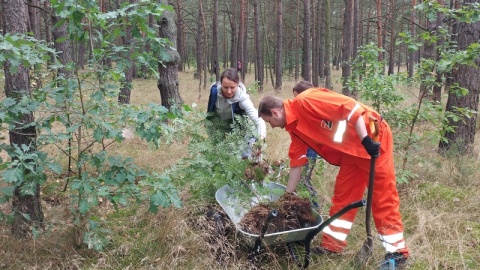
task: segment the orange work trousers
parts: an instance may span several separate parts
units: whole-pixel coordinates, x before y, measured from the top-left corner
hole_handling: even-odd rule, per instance
[[[373,219],[380,239],[387,252],[401,252],[408,258],[409,252],[403,236],[403,225],[401,215],[399,211],[399,196],[396,187],[396,181],[394,168],[392,135],[388,126],[386,123],[382,123],[382,137],[380,141],[383,151],[376,160],[373,192],[372,199],[372,209]],[[330,216],[332,216],[348,204],[362,199],[368,184],[370,172],[370,164],[371,160],[343,154],[339,165],[340,169],[336,179],[330,212]],[[322,243],[322,247],[334,252],[342,252],[347,243],[346,238],[350,231],[358,209],[353,209],[334,221],[327,227],[323,230]]]

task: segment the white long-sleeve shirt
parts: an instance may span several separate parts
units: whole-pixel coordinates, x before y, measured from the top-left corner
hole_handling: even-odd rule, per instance
[[[238,106],[244,111],[255,124],[257,128],[257,131],[261,138],[266,138],[266,125],[263,119],[258,117],[258,112],[251,100],[249,95],[246,91],[245,86],[241,83],[238,84],[238,88],[235,94],[232,98],[226,99],[222,94],[220,81],[217,85],[217,97],[215,107],[216,105],[216,111],[222,120],[229,120],[234,118],[232,107],[232,103],[233,104],[238,102]]]

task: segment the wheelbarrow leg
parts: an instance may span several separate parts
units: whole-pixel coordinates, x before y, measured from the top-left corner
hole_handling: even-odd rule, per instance
[[[261,242],[267,230],[269,224],[272,219],[278,215],[278,211],[274,209],[275,210],[270,211],[269,215],[268,215],[262,228],[261,233],[257,239],[256,238],[254,250],[257,254],[260,252],[261,245]]]
[[[286,243],[287,249],[294,262],[298,265],[301,265],[299,260],[295,253],[294,249],[293,248],[293,244],[291,242],[287,242],[289,243]]]
[[[268,228],[268,226],[271,220],[278,215],[278,211],[274,209],[275,210],[270,211],[270,212],[267,217],[261,230],[261,232],[259,236],[256,240],[253,248],[250,248],[248,254],[248,260],[253,263],[255,255],[259,254],[261,246],[261,243]]]

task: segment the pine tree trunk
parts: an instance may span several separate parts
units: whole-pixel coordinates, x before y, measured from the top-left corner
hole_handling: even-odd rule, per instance
[[[345,6],[344,19],[343,30],[342,37],[343,35],[342,58],[342,77],[344,81],[342,89],[342,93],[345,95],[354,97],[355,93],[349,89],[346,80],[350,77],[351,73],[351,65],[350,63],[351,59],[353,42],[352,38],[353,18],[353,4],[354,0],[345,0]]]
[[[42,226],[44,216],[42,210],[40,199],[40,185],[35,183],[35,189],[32,195],[23,194],[22,189],[25,182],[22,185],[15,187],[12,202],[12,209],[14,213],[14,217],[11,229],[12,233],[18,237],[27,237],[32,231],[32,227]],[[21,0],[2,0],[4,30],[7,33],[15,33],[26,34],[28,30],[27,22],[28,20],[28,11],[25,2]],[[33,113],[22,113],[14,122],[14,128],[9,130],[10,145],[18,147],[22,146],[27,148],[29,152],[36,152],[36,131],[33,125],[25,128],[24,126],[36,122]],[[18,68],[14,73],[10,69],[10,61],[4,61],[5,87],[5,91],[6,97],[12,98],[18,100],[25,96],[29,96],[30,94],[28,69],[21,65]],[[31,172],[25,170],[26,180]],[[27,219],[25,215],[29,215]]]
[[[125,72],[125,77],[121,83],[120,92],[118,98],[118,102],[121,104],[130,104],[131,93],[133,86],[133,81],[135,66],[135,62],[130,57],[131,53],[125,55],[125,59],[129,59],[130,60],[124,60],[129,62],[125,67],[124,74]],[[132,29],[132,25],[127,26],[125,35],[123,39],[123,43],[126,48],[131,52],[132,51],[133,44]],[[129,0],[129,4],[133,4],[137,3],[137,0]]]
[[[212,57],[212,71],[215,75],[215,81],[219,81],[220,77],[219,66],[219,49],[218,28],[218,0],[213,0],[213,4],[214,8],[213,17],[212,39],[213,44]]]
[[[184,104],[179,92],[178,69],[178,63],[180,60],[179,54],[175,48],[177,47],[175,43],[177,34],[176,29],[176,25],[171,12],[165,10],[162,14],[158,21],[159,29],[159,37],[168,39],[174,43],[167,51],[164,59],[160,59],[161,61],[158,66],[159,74],[159,78],[157,82],[157,86],[160,92],[162,106],[170,109],[174,105]],[[160,3],[165,5],[167,4],[167,0],[161,0]]]
[[[310,36],[310,0],[303,0],[304,13],[303,22],[304,27],[303,36],[303,54],[302,75],[303,79],[307,81],[311,81],[311,59]]]
[[[415,32],[416,28],[415,24],[416,18],[415,12],[416,12],[414,8],[416,4],[416,0],[412,0],[411,20],[410,29],[412,39],[415,40],[416,33]],[[414,67],[415,51],[408,51],[408,62],[407,66],[408,70],[408,75],[411,79],[413,77],[414,71]]]
[[[433,88],[431,80],[426,80],[426,78],[429,74],[433,74],[434,70],[432,66],[430,70],[424,70],[422,77],[420,88],[420,97],[432,98],[432,94],[428,92]],[[436,43],[431,40],[426,40],[423,49],[423,57],[424,61],[436,59],[435,52],[435,47]],[[436,29],[436,21],[430,20],[427,19],[427,30],[429,33],[434,34]]]
[[[390,38],[389,55],[388,70],[388,74],[394,74],[395,62],[395,39],[396,19],[396,9],[395,0],[390,0],[390,11],[388,17],[390,21]]]
[[[359,4],[360,0],[354,0],[353,9],[353,38],[352,55],[352,59],[356,59],[358,54],[358,48],[360,45],[359,37],[360,33],[360,26],[361,24],[359,16]]]
[[[325,0],[325,7],[324,11],[325,17],[325,67],[324,71],[325,77],[325,87],[328,89],[333,89],[333,86],[331,76],[331,57],[330,59],[331,48],[330,44],[331,40],[331,15],[330,17],[331,11],[331,0]]]
[[[196,45],[197,43],[196,52],[196,56],[197,60],[196,67],[196,71],[194,77],[199,80],[199,90],[200,92],[202,81],[202,69],[204,65],[204,61],[203,56],[205,44],[204,43],[205,37],[204,39],[205,31],[205,30],[203,22],[203,1],[201,0],[199,2],[199,6],[197,22],[197,36]]]
[[[245,42],[246,36],[245,38],[246,21],[245,17],[246,9],[246,2],[245,0],[241,0],[240,3],[240,15],[239,19],[238,48],[238,53],[237,51],[239,65],[238,70],[243,81],[245,78],[245,72],[246,64],[245,66],[246,60],[245,62],[244,48]]]
[[[40,21],[39,11],[37,7],[38,5],[39,7],[39,1],[37,0],[28,0],[29,5],[28,8],[29,18],[28,31],[33,33],[33,35],[36,39],[40,39],[41,32],[40,29],[41,24]]]
[[[52,19],[53,28],[52,32],[53,36],[54,46],[59,60],[63,66],[59,71],[58,75],[62,75],[66,78],[71,78],[73,75],[73,71],[66,68],[67,64],[74,62],[72,56],[73,55],[71,45],[68,40],[67,24],[65,23],[58,25],[59,18],[54,15],[51,19]]]
[[[317,10],[315,4],[316,1],[312,0],[310,4],[311,4],[312,16],[312,81],[311,81],[314,86],[318,86],[319,82],[318,78],[319,74],[318,67],[319,69],[319,48],[320,44],[318,42],[319,29],[318,18]]]
[[[376,5],[377,15],[376,13],[377,19],[377,44],[378,48],[383,48],[383,40],[382,36],[383,32],[382,10],[382,5],[381,7],[382,0],[377,0]],[[383,61],[383,53],[379,53],[378,56],[378,61]]]
[[[324,0],[319,0],[317,4],[317,21],[316,25],[318,26],[318,33],[317,37],[318,49],[318,75],[322,81],[325,79],[325,41],[326,41],[325,36],[325,26],[324,21],[325,19],[323,15],[324,13]]]
[[[455,113],[457,108],[463,108],[478,112],[479,95],[480,91],[480,78],[479,74],[480,56],[475,59],[475,65],[458,65],[452,73],[452,83],[456,84],[460,87],[468,89],[468,93],[464,96],[459,96],[451,88],[449,93],[446,107],[446,111]],[[439,152],[445,152],[452,148],[455,144],[459,155],[468,154],[473,152],[477,118],[477,114],[473,114],[469,117],[464,116],[460,120],[455,122],[450,117],[447,125],[455,127],[453,131],[447,131],[444,135],[448,142],[442,140],[439,144]],[[457,35],[458,41],[458,50],[466,50],[471,44],[476,43],[480,40],[480,22],[472,23],[458,22],[454,31]],[[465,0],[464,5],[472,3],[480,3],[480,0]]]
[[[263,55],[262,38],[260,34],[260,16],[259,12],[260,8],[259,4],[259,0],[254,0],[254,22],[255,54],[256,58],[255,67],[255,79],[259,85],[259,91],[261,92],[263,91],[264,79]]]
[[[434,102],[440,103],[441,101],[441,92],[443,84],[443,76],[445,75],[437,71],[435,84],[432,91],[432,98]],[[443,13],[439,12],[437,14],[437,20],[436,22],[437,28],[442,27],[443,27],[443,21],[444,17]],[[445,39],[441,38],[436,41],[437,48],[441,48],[444,44],[444,40]],[[437,50],[436,57],[437,61],[441,60],[440,59],[440,54]],[[437,2],[443,7],[444,5],[444,1],[442,0],[438,0]]]
[[[231,59],[230,67],[235,68],[239,67],[238,66],[238,60],[237,49],[238,45],[237,40],[237,25],[236,6],[237,0],[232,0],[231,5],[232,8],[231,13],[230,23],[231,31],[231,42],[230,61]]]
[[[182,12],[183,7],[182,2],[181,0],[176,0],[175,10],[176,12],[176,21],[178,30],[177,39],[177,51],[179,54],[180,60],[178,63],[178,71],[185,71],[184,64],[186,60],[185,43],[185,34],[184,36],[185,28],[185,23],[183,19]]]
[[[297,5],[296,14],[297,14],[296,19],[296,34],[295,43],[296,48],[300,48],[300,5],[299,1],[297,1]],[[300,57],[300,50],[296,49],[298,50],[295,50],[295,80],[297,81],[299,77]]]
[[[282,56],[283,50],[283,9],[282,2],[283,1],[279,0],[277,2],[277,32],[276,53],[276,57],[275,58],[278,64],[276,65],[275,66],[275,76],[276,78],[275,83],[275,87],[274,87],[276,91],[280,91],[282,87],[282,79],[283,71],[282,64],[283,60]]]

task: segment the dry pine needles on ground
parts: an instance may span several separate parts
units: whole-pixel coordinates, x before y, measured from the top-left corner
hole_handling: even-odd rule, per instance
[[[242,219],[239,224],[245,231],[255,234],[260,234],[262,229],[269,214],[274,209],[278,211],[278,215],[270,220],[266,232],[267,234],[272,233],[293,230],[307,227],[316,223],[317,217],[312,210],[310,201],[289,193],[285,193],[277,201],[266,203],[261,203],[247,212]]]

